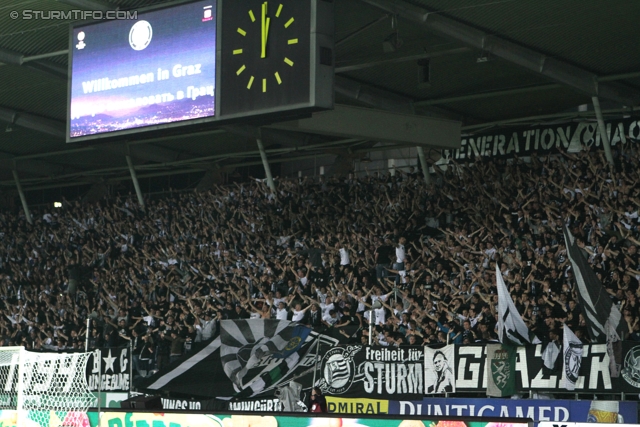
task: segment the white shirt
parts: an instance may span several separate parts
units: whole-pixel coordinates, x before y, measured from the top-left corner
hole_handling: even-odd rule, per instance
[[[276,318],[279,320],[287,320],[288,315],[288,311],[285,307],[284,309],[277,309],[276,312]]]
[[[305,312],[303,310],[297,311],[298,310],[293,310],[293,312],[292,321],[297,322],[299,322],[303,320]]]
[[[404,263],[406,258],[405,247],[401,244],[397,246],[395,250],[396,254],[396,263]]]
[[[149,315],[145,316],[143,316],[143,321],[147,322],[148,325],[152,327],[155,326],[155,319],[153,316]]]
[[[381,302],[386,302],[388,298],[388,295],[372,295],[371,298],[372,303],[378,300],[383,301]]]
[[[496,249],[493,247],[491,248],[489,248],[485,249],[485,253],[489,258],[494,259],[495,253],[496,253]]]
[[[329,313],[330,311],[335,309],[335,307],[333,303],[327,304],[321,303],[319,305],[323,314],[323,317],[329,315]]]
[[[354,296],[354,298],[358,301],[357,312],[362,312],[366,310],[366,308],[364,302],[365,299],[364,296],[360,297]]]
[[[323,321],[329,324],[329,325],[333,325],[337,323],[338,319],[336,315],[336,317],[332,317],[332,316],[328,314],[323,317]]]
[[[339,252],[340,254],[341,262],[340,260],[340,265],[349,265],[350,263],[350,259],[348,250],[345,248],[340,248]]]

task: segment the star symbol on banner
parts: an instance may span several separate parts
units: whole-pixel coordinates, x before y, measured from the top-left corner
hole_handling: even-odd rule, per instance
[[[105,373],[107,373],[110,369],[113,373],[114,371],[114,363],[116,359],[116,357],[112,357],[111,354],[111,350],[108,351],[108,356],[104,357],[103,358],[103,359],[105,363]]]

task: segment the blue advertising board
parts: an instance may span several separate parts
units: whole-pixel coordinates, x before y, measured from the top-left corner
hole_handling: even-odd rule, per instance
[[[518,417],[530,418],[537,422],[546,421],[569,422],[587,422],[590,418],[590,412],[600,411],[600,407],[605,401],[572,400],[500,399],[493,399],[425,398],[421,401],[388,401],[388,414],[405,415],[447,416],[480,417]],[[634,424],[638,423],[637,402],[627,402],[607,401],[609,409],[618,423]]]

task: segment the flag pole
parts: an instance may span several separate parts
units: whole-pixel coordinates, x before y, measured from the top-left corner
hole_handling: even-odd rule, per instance
[[[316,346],[316,352],[314,358],[314,365],[313,378],[312,387],[315,387],[316,381],[316,376],[318,360],[319,349],[320,339],[321,335],[318,335]]]
[[[89,342],[90,332],[90,328],[91,320],[88,316],[87,321],[86,328],[85,347],[85,352],[88,352]]]

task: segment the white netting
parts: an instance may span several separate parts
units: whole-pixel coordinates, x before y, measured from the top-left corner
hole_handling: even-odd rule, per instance
[[[89,389],[86,379],[86,364],[90,353],[77,353],[67,354],[27,352],[19,348],[0,348],[0,385],[2,391],[0,395],[0,408],[8,410],[15,409],[17,413],[17,420],[21,427],[83,427],[87,425],[86,411],[95,401],[95,396]]]
[[[0,409],[5,410],[13,410],[17,409],[18,374],[20,365],[20,347],[7,347],[5,348],[0,348]]]

